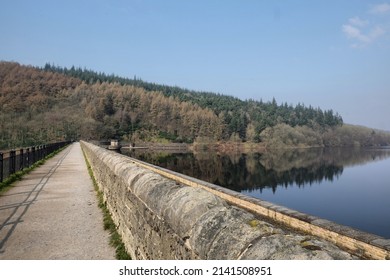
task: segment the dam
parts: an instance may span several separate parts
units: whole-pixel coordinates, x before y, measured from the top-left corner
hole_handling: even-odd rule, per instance
[[[233,191],[112,152],[86,142],[81,142],[81,145],[110,211],[129,253],[133,259],[390,259],[390,241],[381,237],[360,231],[267,202],[252,198]]]

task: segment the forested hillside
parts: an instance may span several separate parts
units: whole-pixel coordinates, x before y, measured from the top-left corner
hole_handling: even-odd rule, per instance
[[[267,102],[251,100],[247,101],[243,101],[234,97],[208,92],[198,92],[171,86],[160,85],[143,81],[137,78],[131,79],[123,78],[74,67],[70,69],[58,67],[48,64],[43,68],[45,71],[63,74],[80,79],[89,84],[93,84],[99,82],[118,83],[122,85],[130,85],[143,88],[148,91],[159,92],[163,93],[167,97],[172,97],[182,102],[190,102],[204,108],[210,109],[220,120],[223,126],[222,134],[217,137],[223,139],[234,139],[244,141],[252,141],[259,142],[261,139],[260,134],[265,129],[283,123],[292,127],[299,126],[307,126],[314,129],[339,126],[343,124],[342,117],[330,110],[324,111],[319,108],[306,107],[301,104],[294,106],[286,104],[278,105],[275,99]]]
[[[26,146],[60,140],[81,139],[103,140],[113,138],[118,138],[129,141],[140,141],[205,142],[227,141],[259,143],[265,147],[330,146],[361,145],[388,145],[390,141],[389,134],[374,130],[343,125],[342,117],[330,110],[326,111],[302,105],[277,104],[276,100],[266,102],[251,100],[245,101],[232,97],[214,93],[200,92],[145,82],[139,79],[129,79],[78,68],[67,69],[46,64],[43,68],[25,66],[10,62],[0,62],[0,149]]]
[[[218,139],[222,133],[222,124],[212,111],[187,102],[181,102],[172,97],[167,97],[159,92],[147,91],[143,88],[127,85],[122,86],[118,83],[98,82],[87,84],[79,79],[57,73],[49,72],[30,67],[21,66],[15,63],[1,62],[0,67],[0,106],[1,110],[0,123],[0,139],[1,147],[25,146],[33,144],[65,139],[94,139],[98,140],[119,137],[129,140],[133,138],[141,138],[146,141],[150,141],[163,138],[171,140],[192,142],[197,136],[209,136],[213,139]]]

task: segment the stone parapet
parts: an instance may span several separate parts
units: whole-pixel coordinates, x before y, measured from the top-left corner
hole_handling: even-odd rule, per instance
[[[315,225],[323,221],[306,215],[243,195],[187,176],[163,169],[104,149],[82,141],[82,147],[91,166],[96,180],[128,251],[133,259],[295,259],[342,259],[377,258],[377,256],[362,254],[353,249],[341,249],[333,239],[340,238],[329,233],[330,238],[324,238],[312,233],[323,227]],[[389,245],[384,240],[381,246],[376,248],[380,250]],[[367,249],[358,244],[358,249],[365,252]],[[302,226],[301,222],[308,227],[298,231]],[[293,217],[292,221],[285,222],[288,217]],[[349,238],[344,242],[354,243]],[[301,215],[302,219],[294,220]],[[257,204],[257,209],[251,209]]]

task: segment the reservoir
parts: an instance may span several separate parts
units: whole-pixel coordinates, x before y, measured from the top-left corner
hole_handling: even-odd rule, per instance
[[[315,216],[364,231],[376,234],[385,238],[390,238],[390,148],[374,148],[370,149],[356,148],[314,148],[312,149],[278,150],[261,153],[220,153],[209,151],[191,153],[142,150],[136,150],[126,154],[135,158],[187,175],[264,200]]]

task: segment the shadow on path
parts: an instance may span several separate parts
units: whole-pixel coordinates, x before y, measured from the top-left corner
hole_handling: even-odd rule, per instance
[[[0,236],[4,236],[0,240],[0,254],[4,252],[4,247],[6,243],[16,228],[18,224],[22,222],[22,218],[27,212],[30,206],[35,202],[39,195],[46,185],[51,176],[55,173],[57,169],[61,164],[70,152],[70,148],[68,147],[54,165],[46,172],[41,175],[42,177],[38,183],[30,185],[31,189],[27,191],[11,194],[5,194],[0,196],[0,197],[13,196],[24,194],[27,196],[21,197],[22,201],[6,205],[0,205],[0,211],[6,211],[10,209],[14,209],[6,216],[5,220],[0,221]],[[5,229],[11,225],[12,225],[9,229]],[[24,187],[28,186],[27,183]]]

